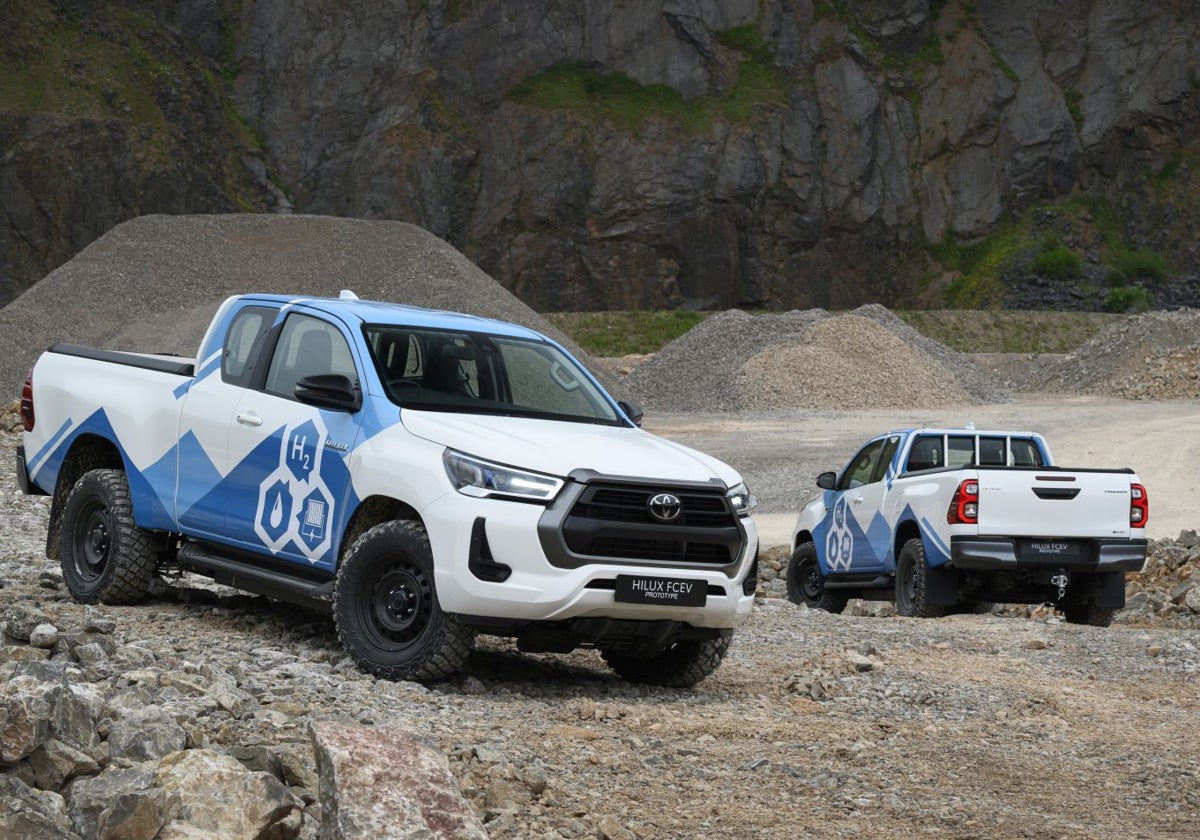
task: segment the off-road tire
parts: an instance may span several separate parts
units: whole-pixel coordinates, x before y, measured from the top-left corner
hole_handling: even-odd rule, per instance
[[[606,663],[621,677],[630,682],[659,686],[685,688],[693,686],[715,671],[720,664],[731,643],[732,635],[700,640],[693,639],[676,641],[655,653],[645,656],[635,656],[602,649],[601,654]]]
[[[843,612],[849,600],[849,595],[824,590],[825,579],[820,570],[815,545],[811,542],[805,542],[798,546],[789,561],[786,574],[787,594],[790,601],[835,614]]]
[[[1106,627],[1110,625],[1118,610],[1101,608],[1090,602],[1075,604],[1068,604],[1062,607],[1067,623],[1088,625],[1100,627]]]
[[[437,681],[462,668],[471,651],[474,633],[441,610],[434,582],[434,564],[427,534],[419,522],[389,521],[372,527],[357,538],[341,561],[336,577],[333,598],[333,614],[340,641],[363,670],[389,680]]]
[[[63,509],[60,537],[60,562],[66,587],[76,601],[87,604],[133,605],[142,601],[156,579],[156,556],[149,533],[135,524],[128,482],[124,472],[118,469],[96,469],[84,473],[73,486]]]
[[[928,567],[923,543],[920,538],[914,538],[907,541],[902,548],[897,564],[895,579],[895,599],[896,613],[901,616],[922,617],[941,617],[945,612],[945,606],[930,604],[927,599],[927,583]]]

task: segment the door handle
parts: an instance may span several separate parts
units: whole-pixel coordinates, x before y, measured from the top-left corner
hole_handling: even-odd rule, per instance
[[[253,412],[240,412],[235,415],[236,421],[240,424],[252,427],[262,426],[263,420],[260,416]]]

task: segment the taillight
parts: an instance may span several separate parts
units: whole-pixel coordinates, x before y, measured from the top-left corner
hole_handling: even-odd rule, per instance
[[[1130,517],[1130,528],[1145,528],[1148,522],[1149,512],[1148,496],[1144,486],[1137,484],[1132,484],[1130,490],[1131,494]]]
[[[24,383],[22,390],[20,402],[20,417],[22,421],[24,430],[28,432],[34,431],[35,419],[33,403],[33,368],[30,368]]]
[[[947,514],[947,523],[952,524],[977,524],[978,518],[978,483],[976,479],[968,479],[961,482],[953,496]]]

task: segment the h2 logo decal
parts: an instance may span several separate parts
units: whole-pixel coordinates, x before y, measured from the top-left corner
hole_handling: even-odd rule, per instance
[[[849,527],[851,515],[844,494],[835,501],[831,516],[827,518],[828,528],[825,558],[827,566],[832,570],[845,570],[850,568],[853,555],[853,535]]]
[[[332,495],[321,477],[320,464],[327,432],[318,416],[286,429],[281,444],[279,464],[261,483],[254,525],[255,533],[274,554],[280,551],[291,541],[314,565],[329,548],[331,534],[329,524],[333,510]]]

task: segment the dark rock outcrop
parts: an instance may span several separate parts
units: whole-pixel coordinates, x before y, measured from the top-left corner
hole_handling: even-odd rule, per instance
[[[131,42],[179,77],[179,84],[143,79],[163,115],[144,144],[137,121],[121,113],[64,124],[29,108],[0,119],[0,140],[9,151],[0,167],[0,264],[15,292],[117,220],[143,212],[278,208],[416,223],[451,243],[537,309],[766,306],[847,307],[866,301],[912,301],[931,272],[924,245],[988,236],[1016,212],[1084,192],[1113,204],[1128,221],[1125,237],[1169,256],[1177,272],[1194,273],[1199,226],[1192,196],[1163,195],[1151,176],[1195,153],[1198,121],[1194,72],[1200,13],[1188,4],[1133,4],[1109,0],[958,2],[851,0],[835,4],[795,0],[661,0],[651,3],[499,2],[353,5],[326,0],[263,0],[253,3],[128,1],[153,26],[107,29],[113,43]],[[239,137],[230,100],[253,130]]]

